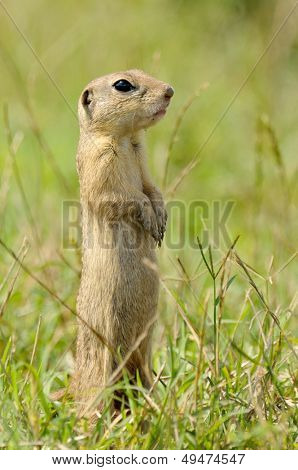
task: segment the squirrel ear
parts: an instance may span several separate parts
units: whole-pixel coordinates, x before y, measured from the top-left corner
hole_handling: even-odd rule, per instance
[[[82,104],[84,107],[88,107],[92,101],[92,96],[93,94],[91,89],[86,89],[83,93],[81,99]]]

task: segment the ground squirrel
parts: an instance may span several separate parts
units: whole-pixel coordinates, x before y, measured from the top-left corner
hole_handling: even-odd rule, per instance
[[[80,183],[83,240],[82,275],[77,304],[78,313],[83,320],[79,322],[75,373],[73,380],[74,394],[82,409],[89,403],[109,381],[112,373],[145,330],[145,336],[127,361],[126,367],[133,378],[138,370],[144,386],[150,386],[150,366],[152,323],[157,309],[159,283],[156,263],[155,246],[161,243],[165,230],[167,217],[162,195],[152,182],[148,174],[144,141],[144,130],[159,121],[164,115],[174,93],[173,88],[139,70],[130,70],[125,72],[114,73],[94,80],[84,89],[79,101],[80,138],[77,155],[77,167]],[[93,332],[98,331],[106,345]]]

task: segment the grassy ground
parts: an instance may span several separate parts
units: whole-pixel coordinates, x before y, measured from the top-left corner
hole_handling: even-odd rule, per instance
[[[217,0],[212,2],[171,0],[95,2],[27,0],[22,3],[4,0],[0,6],[1,113],[0,146],[0,238],[27,266],[25,271],[4,246],[0,245],[0,448],[243,449],[297,449],[297,295],[296,286],[297,182],[298,110],[296,105],[298,64],[297,9],[282,28],[263,57],[263,53],[293,5],[295,0]],[[108,72],[132,67],[141,68],[172,84],[176,91],[172,106],[165,120],[148,133],[150,164],[155,180],[164,187],[170,210],[168,235],[159,255],[161,270],[160,318],[156,329],[153,363],[157,381],[150,394],[140,386],[134,395],[126,380],[123,384],[130,396],[131,414],[122,413],[116,420],[109,415],[108,403],[113,390],[106,390],[107,406],[95,430],[90,432],[85,422],[77,422],[72,402],[51,403],[48,393],[68,383],[73,363],[76,319],[55,296],[74,309],[79,280],[79,250],[63,248],[62,201],[76,201],[78,197],[75,157],[78,129],[75,115],[77,98],[83,87],[90,79]],[[218,215],[230,201],[234,201],[224,228],[218,222]],[[181,173],[200,149],[199,157],[188,173]],[[190,201],[199,201],[201,209],[191,210]]]

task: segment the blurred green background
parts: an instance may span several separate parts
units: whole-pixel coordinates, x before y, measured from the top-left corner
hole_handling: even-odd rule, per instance
[[[237,250],[241,257],[258,272],[257,278],[273,306],[286,315],[294,311],[297,274],[294,261],[297,233],[297,196],[298,102],[297,87],[298,65],[298,7],[272,41],[294,4],[294,0],[150,0],[79,1],[35,0],[0,0],[0,17],[1,110],[0,117],[0,236],[17,253],[26,235],[31,245],[25,259],[26,264],[74,307],[78,283],[79,257],[75,250],[62,250],[62,201],[78,199],[79,190],[75,164],[76,147],[78,142],[77,101],[84,86],[92,79],[110,72],[132,68],[140,68],[173,86],[175,94],[166,118],[148,132],[149,165],[157,185],[163,183],[166,161],[169,156],[168,188],[204,144],[198,165],[185,178],[173,194],[166,193],[168,201],[206,200],[210,208],[207,225],[212,223],[212,201],[235,201],[228,223],[231,240],[240,235]],[[7,300],[7,286],[0,291],[2,306],[0,353],[4,351],[10,337],[16,369],[22,374],[24,363],[29,362],[39,314],[44,317],[34,362],[41,375],[49,372],[74,337],[73,318],[54,303],[29,277],[20,271]],[[186,244],[174,252],[165,244],[159,254],[162,278],[177,276],[176,260],[178,255],[190,273],[195,273],[201,254]],[[172,232],[186,229],[186,237],[193,237],[203,229],[202,221],[189,218],[185,221],[174,215],[169,225]],[[236,318],[248,285],[241,277],[234,283],[227,315]],[[12,260],[2,247],[0,253],[0,281],[7,273]],[[171,323],[172,307],[162,293],[161,311],[164,324]],[[182,119],[172,150],[168,156],[170,140],[180,115]],[[217,261],[229,247],[221,240],[221,245],[214,248]],[[297,325],[294,314],[286,325],[292,338]],[[71,357],[61,362],[61,371],[70,370]],[[286,264],[290,264],[272,281],[269,276]],[[209,283],[205,281],[197,287],[200,294]],[[186,299],[187,306],[191,309],[193,300]],[[199,94],[185,110],[195,93]],[[243,338],[247,331],[244,325]]]

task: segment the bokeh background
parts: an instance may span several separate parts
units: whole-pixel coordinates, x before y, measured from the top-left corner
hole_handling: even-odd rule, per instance
[[[84,86],[92,79],[110,72],[138,67],[175,87],[175,96],[165,119],[148,132],[149,165],[155,181],[163,188],[168,201],[182,201],[186,208],[186,218],[177,213],[171,215],[169,227],[172,236],[183,231],[187,240],[178,250],[172,250],[166,241],[159,254],[163,282],[178,295],[183,297],[183,304],[196,328],[200,331],[203,316],[197,301],[202,304],[212,283],[204,271],[191,286],[194,296],[184,287],[182,276],[192,278],[204,267],[199,249],[189,247],[188,238],[195,239],[207,225],[215,263],[219,263],[229,247],[224,239],[214,247],[212,230],[214,202],[234,201],[227,228],[232,241],[238,234],[237,253],[251,268],[250,273],[285,328],[293,348],[297,342],[296,288],[297,190],[298,109],[297,102],[298,50],[298,7],[283,24],[295,4],[294,0],[216,0],[209,2],[198,0],[116,0],[112,1],[0,0],[0,100],[0,237],[49,288],[74,307],[79,278],[80,256],[78,249],[64,250],[62,243],[62,201],[78,200],[79,189],[75,165],[76,146],[78,141],[77,100]],[[7,251],[0,246],[0,355],[7,372],[0,372],[4,386],[3,405],[7,411],[2,417],[3,445],[18,446],[22,442],[47,440],[49,446],[54,446],[57,440],[71,446],[56,429],[47,399],[41,405],[39,397],[32,403],[33,395],[65,383],[72,367],[76,319],[15,263]],[[250,429],[233,427],[230,434],[219,425],[213,440],[198,434],[180,438],[169,429],[169,441],[158,440],[159,447],[220,446],[276,447],[293,447],[296,439],[292,406],[294,377],[297,370],[292,350],[285,340],[279,379],[285,382],[286,417],[275,419],[281,424],[276,433],[268,428],[255,439],[257,422]],[[250,356],[255,357],[260,336],[266,346],[275,345],[280,333],[272,334],[272,317],[265,326],[266,313],[243,270],[234,279],[222,314],[225,320],[221,346],[224,351],[236,324],[239,342]],[[176,303],[162,289],[160,306],[161,320],[156,335],[165,350],[155,360],[156,369],[167,355],[169,336],[180,353],[179,336],[185,340],[183,352],[187,356],[187,329],[184,322],[180,332]],[[192,217],[187,210],[187,204],[194,200],[205,201],[208,207],[208,218]],[[212,306],[206,320],[206,357],[212,358]],[[197,154],[199,161],[173,192],[169,191],[185,167]],[[264,425],[269,415],[260,404],[257,416]],[[211,413],[195,419],[203,424],[215,414]],[[43,425],[50,420],[54,429],[47,434]],[[67,423],[68,407],[59,412]],[[188,353],[196,358],[196,350],[192,343]],[[10,431],[21,420],[22,425],[16,433]],[[19,390],[26,394],[22,405]],[[31,245],[22,245],[25,236]],[[27,409],[27,419],[19,417]],[[183,422],[184,429],[194,425]],[[175,316],[175,333],[171,330]],[[165,184],[165,168],[169,165]],[[231,363],[236,360],[231,352]]]

